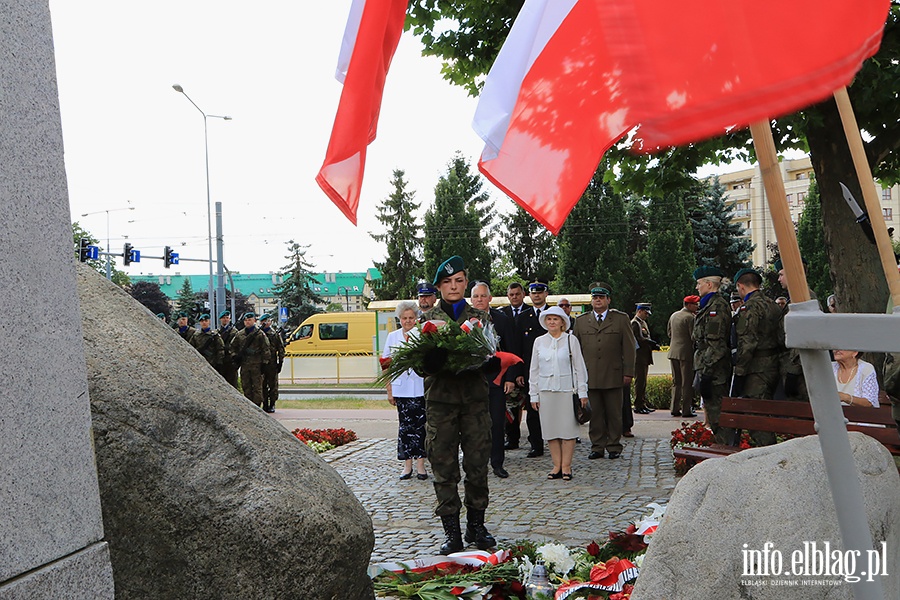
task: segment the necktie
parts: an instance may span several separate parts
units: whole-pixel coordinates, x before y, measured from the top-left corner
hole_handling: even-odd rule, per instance
[[[540,313],[540,309],[535,309],[535,316],[538,317],[539,317]]]
[[[514,318],[518,316],[519,314],[519,308],[513,308]]]

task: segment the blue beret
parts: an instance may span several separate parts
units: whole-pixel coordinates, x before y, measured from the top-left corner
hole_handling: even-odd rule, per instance
[[[247,312],[243,315],[243,319],[248,319],[253,318],[253,319],[257,318],[257,317],[255,313],[251,311],[252,312]]]
[[[231,313],[230,310],[223,310],[219,315],[219,319],[223,318],[227,316],[231,317]]]
[[[444,278],[449,277],[458,272],[465,272],[465,265],[463,260],[459,255],[454,255],[442,263],[437,269],[433,283],[434,285],[438,285]]]
[[[260,315],[259,319],[260,321],[271,320],[272,318],[271,314],[265,313],[261,315]]]
[[[211,315],[203,313],[205,314],[201,314],[198,319],[200,321],[205,320],[209,320]]]

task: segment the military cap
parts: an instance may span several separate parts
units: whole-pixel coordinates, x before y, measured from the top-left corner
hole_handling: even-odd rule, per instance
[[[649,303],[637,303],[635,309],[636,311],[641,310],[645,310],[649,313],[647,314],[652,314],[651,309],[651,304]]]
[[[223,318],[227,316],[230,317],[231,315],[231,311],[229,310],[225,310],[220,313],[218,318]]]
[[[541,279],[536,279],[528,285],[529,292],[532,291],[541,292],[549,290],[549,285],[545,280]]]
[[[199,321],[208,320],[210,319],[210,316],[211,315],[203,313],[205,314],[201,314],[198,319]]]
[[[433,283],[436,286],[445,278],[453,275],[458,272],[465,272],[465,265],[463,260],[459,255],[454,255],[443,262],[437,269]]]
[[[600,286],[591,289],[590,292],[592,296],[610,296],[611,292],[608,288]]]
[[[165,317],[165,313],[161,312],[159,313],[157,313],[156,316],[157,318],[164,319]]]
[[[761,276],[758,271],[751,267],[744,267],[737,271],[733,279],[734,282],[736,282],[743,276],[751,273],[757,275],[761,280]]]
[[[784,268],[782,258],[781,260],[780,258],[775,261],[774,265],[774,269],[776,272],[780,271]],[[801,257],[802,264],[805,266],[808,265],[808,261],[804,258]]]
[[[182,311],[177,314],[177,318],[186,318],[189,316],[187,312]]]
[[[254,319],[258,318],[254,312],[250,311],[251,312],[247,312],[243,315],[243,319],[250,319],[250,318]]]
[[[265,313],[259,316],[259,318],[260,321],[271,320],[273,316],[268,313]]]
[[[712,266],[701,266],[693,271],[693,276],[694,280],[697,280],[708,277],[723,277],[724,273],[716,267]]]
[[[685,297],[684,296],[683,302],[687,304],[692,304],[699,303],[701,298],[697,295],[689,295]]]
[[[427,282],[420,282],[417,286],[417,295],[420,296],[436,295],[437,291],[435,287],[431,284]]]

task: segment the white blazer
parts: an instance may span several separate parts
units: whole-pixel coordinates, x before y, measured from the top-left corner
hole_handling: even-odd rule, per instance
[[[577,392],[580,398],[587,397],[587,371],[579,343],[571,334],[565,333],[558,338],[554,338],[548,333],[537,338],[533,348],[529,374],[529,393],[532,402],[539,402],[540,391],[567,392]],[[571,352],[573,366],[570,368],[569,353]],[[574,372],[575,382],[571,378]]]

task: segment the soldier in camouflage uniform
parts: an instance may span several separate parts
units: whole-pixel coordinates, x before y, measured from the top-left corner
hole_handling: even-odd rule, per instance
[[[238,378],[237,374],[238,368],[234,363],[230,351],[231,342],[236,334],[236,330],[231,322],[232,319],[230,310],[226,310],[219,314],[220,328],[217,330],[223,341],[225,348],[225,354],[221,365],[217,369],[224,379],[236,389],[238,388]]]
[[[892,408],[892,417],[900,429],[900,353],[886,353],[883,371],[883,383],[884,393],[890,401]]]
[[[784,393],[787,400],[809,402],[809,397],[798,349],[790,348],[783,348],[780,360],[780,369],[783,380]],[[778,274],[778,280],[784,289],[790,293],[781,258],[775,262],[774,268]],[[790,303],[782,309],[781,345],[784,346],[784,336],[783,317],[790,311]],[[809,290],[810,299],[818,299],[813,291]],[[807,263],[804,259],[804,268]]]
[[[210,315],[204,314],[199,317],[198,323],[201,327],[191,338],[189,343],[202,355],[213,368],[219,369],[224,358],[225,350],[224,342],[217,331],[211,330],[210,325]]]
[[[734,378],[731,396],[772,400],[778,382],[780,357],[783,351],[783,328],[782,311],[774,302],[760,291],[762,276],[751,268],[743,268],[735,274],[734,281],[743,303],[735,319],[737,346],[734,368]],[[750,431],[751,436],[758,446],[775,444],[775,436],[772,432]]]
[[[441,357],[426,357],[424,388],[426,401],[426,451],[434,476],[433,484],[437,499],[435,514],[441,517],[446,539],[439,552],[445,555],[464,549],[460,527],[461,503],[458,492],[460,477],[458,454],[461,446],[463,455],[465,502],[467,513],[465,541],[485,550],[497,544],[484,525],[485,510],[488,504],[488,465],[491,449],[491,420],[489,410],[489,388],[487,378],[482,370],[468,370],[461,373],[443,371]],[[485,323],[490,322],[490,314],[471,307],[464,298],[468,283],[464,262],[460,256],[453,256],[439,266],[434,282],[441,292],[441,301],[423,314],[422,320],[435,320],[464,322],[474,317]]]
[[[692,336],[695,347],[694,361],[695,377],[703,403],[707,424],[715,434],[718,443],[730,443],[733,436],[733,430],[719,427],[722,397],[727,395],[732,373],[731,354],[729,343],[731,328],[731,310],[728,301],[719,292],[723,274],[717,267],[704,266],[694,270],[693,277],[697,282],[696,289],[700,297],[700,307],[696,315]]]
[[[176,323],[176,331],[185,341],[190,342],[190,340],[196,331],[193,327],[189,325],[188,316],[187,312],[179,312]]]
[[[258,406],[262,406],[263,402],[262,385],[262,365],[271,361],[271,350],[267,335],[256,327],[256,315],[252,312],[247,312],[243,319],[245,327],[236,334],[230,345],[230,351],[234,363],[240,366],[241,387],[245,396]]]
[[[285,355],[285,346],[280,334],[272,326],[272,318],[270,314],[265,314],[260,317],[261,329],[268,337],[271,351],[271,360],[263,365],[263,410],[268,413],[275,413],[275,404],[278,398],[278,376],[282,367]]]

